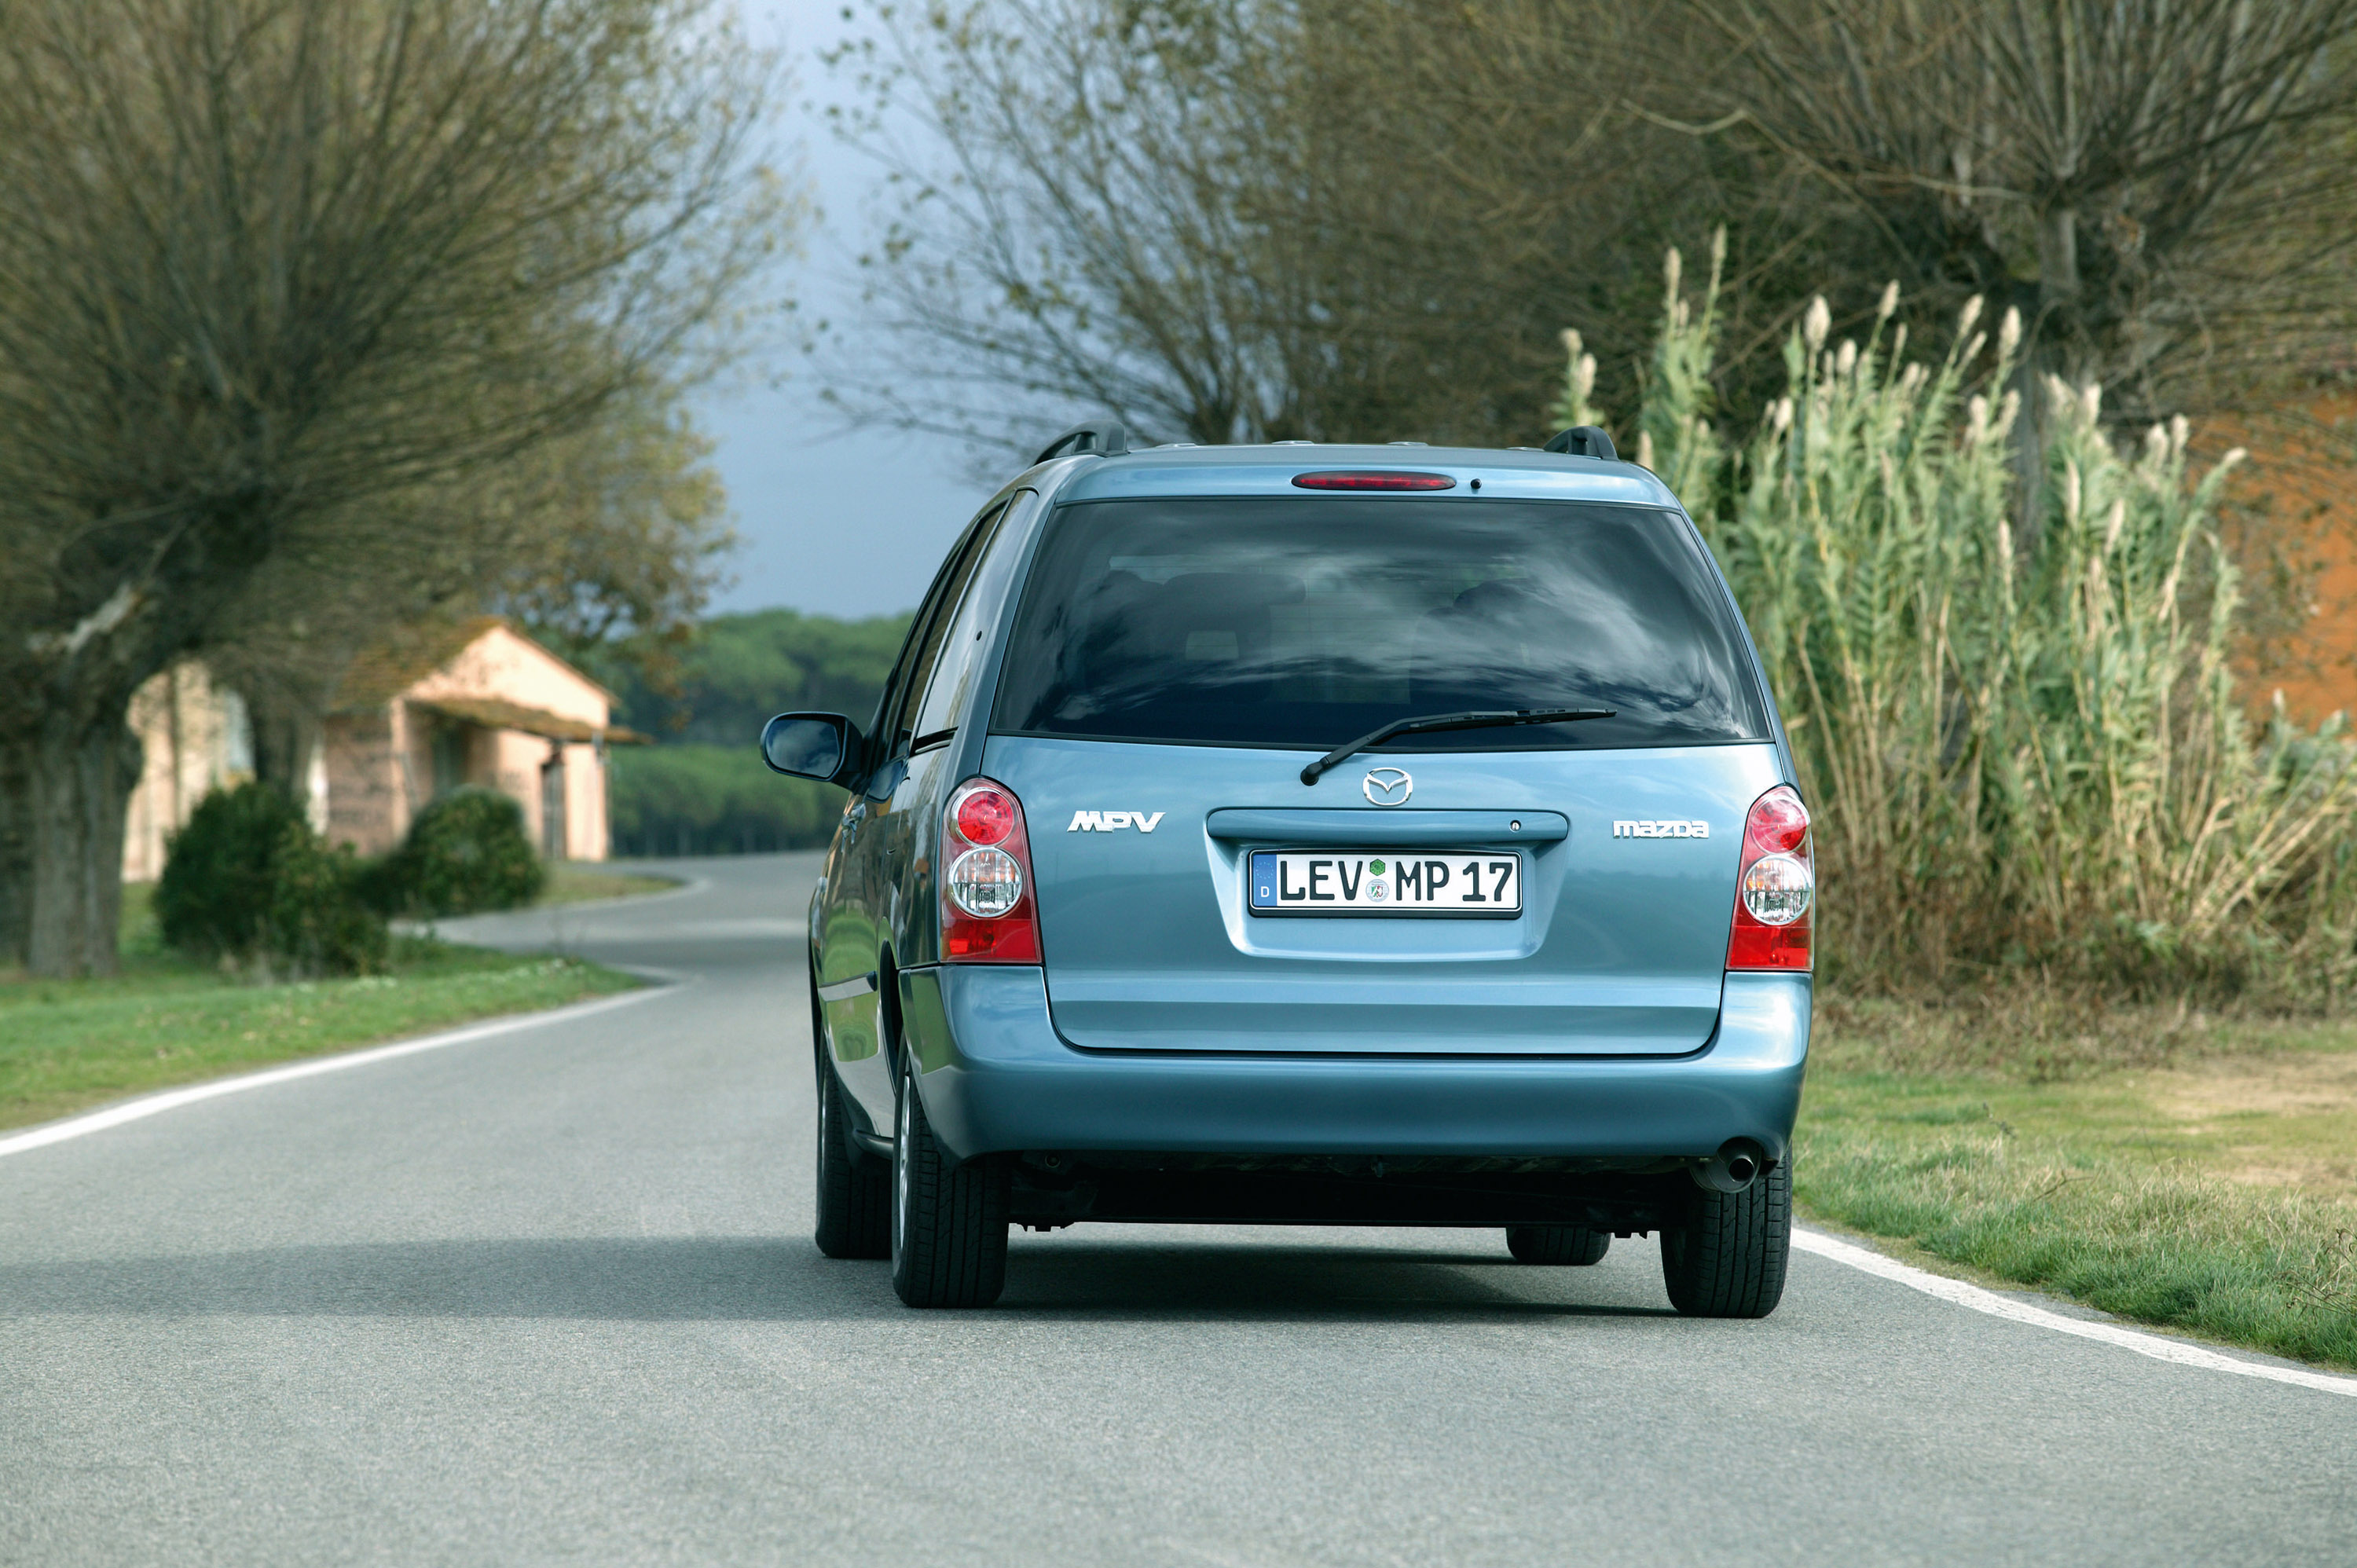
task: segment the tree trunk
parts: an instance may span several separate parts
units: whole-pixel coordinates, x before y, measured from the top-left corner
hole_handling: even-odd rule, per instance
[[[32,845],[27,965],[35,974],[59,978],[117,972],[122,863],[128,797],[141,772],[141,746],[127,723],[128,695],[102,703],[83,725],[59,719],[44,725],[22,753],[26,760],[25,820]]]
[[[2045,303],[2050,310],[2066,310],[2081,291],[2082,283],[2078,252],[2077,219],[2075,211],[2069,204],[2056,203],[2037,215],[2040,274]]]
[[[32,926],[33,842],[29,829],[30,776],[27,748],[12,743],[0,746],[0,967],[26,965],[29,959],[29,938]]]
[[[305,700],[309,693],[297,690],[294,680],[264,680],[239,683],[251,724],[255,779],[275,789],[300,805],[310,806],[311,767],[322,740],[323,721],[317,703]]]
[[[2015,424],[2011,456],[2016,483],[2014,527],[2018,558],[2026,562],[2039,546],[2045,519],[2044,494],[2050,427],[2053,415],[2048,399],[2046,377],[2059,369],[2053,345],[2047,335],[2051,324],[2041,306],[2042,292],[2038,285],[2022,283],[2010,290],[2010,305],[2021,313],[2023,338],[2010,389],[2020,397],[2020,409]]]

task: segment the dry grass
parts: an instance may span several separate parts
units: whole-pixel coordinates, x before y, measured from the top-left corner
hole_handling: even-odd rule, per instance
[[[2007,974],[1971,990],[1857,995],[1820,982],[1813,1068],[1910,1075],[1986,1075],[2035,1084],[2224,1059],[2247,1060],[2284,1053],[2345,1048],[2357,1038],[2357,1022],[2201,1008],[2185,998],[2166,1005],[2123,1001],[2090,984],[2061,983],[2035,974]]]
[[[2326,1364],[2357,1368],[2357,1024],[2237,1018],[2190,1009],[2112,1005],[2093,995],[2015,987],[1965,999],[1830,1003],[1822,1010],[1795,1158],[1796,1193],[1809,1212],[1996,1276],[2059,1292],[2121,1315]]]
[[[2148,1075],[2139,1087],[2149,1104],[2188,1147],[2199,1147],[2203,1164],[2233,1182],[2250,1187],[2295,1190],[2342,1201],[2357,1196],[2357,1050],[2330,1054],[2274,1053],[2255,1060],[2214,1062]]]
[[[546,882],[535,904],[543,906],[573,904],[665,892],[681,885],[673,878],[617,871],[598,863],[556,862],[549,864]]]

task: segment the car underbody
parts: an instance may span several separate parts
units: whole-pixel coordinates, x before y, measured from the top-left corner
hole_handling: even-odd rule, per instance
[[[1024,1154],[1012,1166],[1008,1214],[1013,1223],[1045,1231],[1086,1219],[1136,1222],[1487,1227],[1515,1225],[1576,1226],[1623,1235],[1688,1226],[1702,1199],[1688,1160],[1658,1159],[1639,1165],[1592,1159],[1547,1159],[1168,1155],[1058,1151]]]

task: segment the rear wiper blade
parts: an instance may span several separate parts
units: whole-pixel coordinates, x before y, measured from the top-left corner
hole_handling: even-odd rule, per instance
[[[1314,785],[1323,773],[1355,754],[1401,734],[1603,719],[1618,716],[1615,710],[1579,708],[1470,712],[1405,718],[1391,723],[1332,750],[1304,768],[1299,777],[1305,785]]]

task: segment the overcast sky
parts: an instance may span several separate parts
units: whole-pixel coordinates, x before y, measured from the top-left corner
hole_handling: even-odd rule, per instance
[[[738,582],[715,600],[716,612],[777,606],[852,618],[908,608],[920,597],[955,533],[987,493],[960,470],[965,453],[954,444],[877,431],[836,435],[799,360],[779,353],[697,400],[697,421],[718,444],[715,460],[726,484],[744,546],[734,564]],[[794,76],[776,134],[783,153],[799,152],[823,214],[802,255],[783,263],[770,286],[774,296],[794,295],[804,313],[826,317],[855,342],[861,328],[856,293],[844,280],[862,242],[863,193],[877,182],[872,163],[837,144],[804,105],[829,98],[834,88],[815,53],[845,37],[842,0],[742,0],[748,24],[758,38],[784,48]],[[787,374],[781,386],[762,385],[764,371]]]

